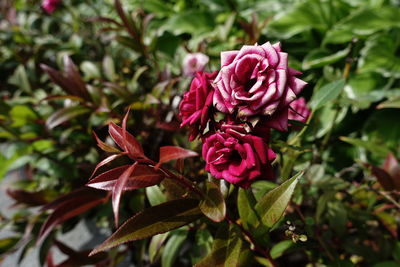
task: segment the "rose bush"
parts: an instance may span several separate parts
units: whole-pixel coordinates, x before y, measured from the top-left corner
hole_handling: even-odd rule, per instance
[[[272,45],[268,42],[262,45],[244,46],[238,51],[226,51],[221,53],[221,69],[214,82],[216,91],[214,95],[213,103],[218,110],[222,112],[232,114],[236,112],[240,119],[257,115],[269,116],[271,126],[279,130],[285,130],[287,125],[287,110],[289,105],[296,97],[307,83],[296,77],[300,72],[288,67],[288,54],[282,51],[279,43]],[[273,123],[276,121],[280,123]]]

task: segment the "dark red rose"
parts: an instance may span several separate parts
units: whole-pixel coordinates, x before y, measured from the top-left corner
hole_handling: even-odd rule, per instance
[[[216,71],[212,73],[205,73],[198,72],[195,77],[192,81],[189,91],[185,93],[183,99],[180,104],[179,111],[180,109],[180,115],[182,122],[180,126],[183,127],[187,125],[191,127],[191,132],[189,138],[190,141],[194,140],[206,127],[207,123],[210,119],[210,108],[212,105],[212,101],[214,92],[214,88],[212,87],[211,83],[215,78],[218,72]]]
[[[237,131],[237,125],[233,127],[225,125],[221,128],[226,132],[218,131],[205,137],[203,141],[202,155],[206,162],[206,170],[210,172],[216,179],[224,179],[230,183],[246,188],[256,179],[273,179],[273,173],[271,163],[275,158],[275,153],[268,146],[263,138],[249,134],[245,134]]]

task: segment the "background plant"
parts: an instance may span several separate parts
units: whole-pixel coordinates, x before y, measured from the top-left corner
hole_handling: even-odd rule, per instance
[[[400,257],[398,240],[399,199],[398,192],[399,124],[399,42],[400,12],[398,1],[342,1],[338,0],[234,1],[71,1],[65,0],[50,17],[40,9],[40,1],[3,1],[0,29],[1,48],[0,53],[0,136],[2,140],[0,167],[1,176],[14,169],[23,168],[24,176],[6,191],[18,204],[11,217],[4,218],[1,225],[11,227],[16,235],[2,240],[1,247],[4,257],[22,246],[24,254],[32,246],[42,246],[41,263],[45,262],[50,247],[57,248],[69,256],[66,264],[98,264],[102,262],[114,265],[129,255],[131,261],[139,264],[188,265],[218,261],[227,266],[237,263],[266,265],[397,266]],[[204,171],[204,162],[198,158],[180,159],[162,166],[178,177],[183,174],[203,195],[212,196],[212,210],[222,211],[220,203],[225,202],[229,216],[217,224],[198,213],[200,220],[170,232],[130,243],[88,258],[89,251],[74,251],[57,238],[57,233],[70,230],[80,220],[95,220],[99,228],[115,229],[112,201],[114,194],[84,187],[98,163],[123,150],[125,145],[112,146],[108,125],[120,125],[123,131],[123,116],[130,107],[130,115],[126,120],[126,132],[134,136],[149,159],[158,162],[161,147],[179,146],[194,151],[201,151],[199,142],[188,143],[186,131],[179,129],[178,104],[191,79],[182,75],[182,60],[188,52],[201,52],[211,57],[206,72],[219,68],[220,51],[238,49],[244,44],[281,41],[284,50],[289,53],[291,67],[303,71],[302,78],[310,84],[301,93],[309,102],[312,113],[307,126],[300,131],[288,133],[272,132],[274,142],[271,147],[279,154],[275,163],[277,182],[258,181],[248,190],[229,188],[223,183],[214,188]],[[164,179],[161,185],[124,192],[120,200],[119,219],[121,223],[136,213],[165,205],[178,196],[196,199],[192,190],[172,183],[173,179]],[[285,200],[281,207],[287,207],[284,217],[257,232],[249,207],[263,203],[266,211],[273,201],[268,197],[277,185]],[[100,173],[132,163],[132,159],[124,155],[102,168]],[[289,178],[303,170],[303,178]],[[198,203],[188,200],[188,207],[197,207]],[[60,220],[59,213],[70,214]],[[43,206],[38,212],[31,206]]]

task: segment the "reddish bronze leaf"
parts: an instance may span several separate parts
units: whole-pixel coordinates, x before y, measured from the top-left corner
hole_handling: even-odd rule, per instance
[[[199,156],[196,152],[179,147],[175,146],[164,146],[160,148],[160,159],[156,167],[157,167],[163,163],[167,162],[172,160],[185,158],[190,157]]]
[[[372,165],[368,165],[371,167],[372,173],[377,179],[379,183],[384,189],[389,191],[393,190],[395,186],[393,181],[391,177],[388,172],[387,172],[383,169]]]
[[[54,209],[53,213],[49,215],[49,216],[45,222],[42,226],[40,231],[38,243],[46,237],[52,230],[55,226],[71,218],[83,213],[88,210],[106,201],[104,194],[99,194],[99,191],[92,189],[86,188],[82,188],[84,189],[77,190],[68,195],[61,197],[43,208],[48,209]]]
[[[125,153],[121,153],[119,154],[114,154],[106,158],[96,165],[96,166],[90,178],[88,179],[91,179],[95,173],[96,173],[99,168],[109,163],[119,157],[125,155]]]
[[[130,133],[126,132],[126,137],[124,140],[123,135],[123,129],[115,124],[110,122],[109,127],[109,131],[110,135],[118,146],[123,149],[128,149],[124,152],[127,152],[129,157],[133,159],[141,158],[145,157],[141,146],[134,136],[133,137]]]
[[[164,178],[165,174],[160,171],[158,171],[153,168],[146,165],[137,165],[137,166],[129,178],[124,188],[124,191],[133,190],[146,187],[152,186],[160,183]],[[113,169],[103,173],[97,176],[88,182],[87,186],[98,189],[109,191],[113,190],[115,185],[116,181],[129,166],[130,165],[125,165]]]
[[[119,210],[120,200],[123,190],[129,178],[135,169],[136,165],[137,167],[137,161],[136,163],[127,168],[118,179],[117,179],[112,191],[112,205],[114,214],[115,224],[117,228],[118,226]]]
[[[12,198],[16,201],[16,204],[24,204],[30,206],[39,206],[44,205],[48,203],[48,200],[44,191],[34,192],[30,192],[22,190],[7,188],[6,193]]]

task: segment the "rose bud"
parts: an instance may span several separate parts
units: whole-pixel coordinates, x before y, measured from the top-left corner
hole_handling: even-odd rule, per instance
[[[305,100],[302,96],[301,98],[297,99],[290,104],[289,112],[288,117],[289,120],[293,120],[298,121],[302,123],[305,123],[307,120],[310,114],[310,109],[309,109]],[[296,126],[295,129],[297,129]]]
[[[233,129],[225,132],[218,132],[208,135],[204,140],[202,151],[202,155],[206,162],[206,170],[210,172],[216,179],[223,179],[231,183],[239,186],[245,188],[249,187],[252,182],[258,178],[269,179],[273,179],[273,172],[271,163],[275,158],[275,154],[268,146],[261,137],[241,133]]]
[[[49,14],[52,14],[56,9],[61,2],[61,0],[43,0],[42,5],[41,5],[44,10]]]
[[[207,122],[211,119],[210,114],[210,106],[212,106],[212,102],[214,91],[213,86],[212,88],[211,83],[217,75],[217,71],[211,73],[197,73],[195,77],[192,81],[189,91],[185,93],[183,99],[180,104],[179,108],[180,112],[179,115],[182,121],[180,127],[185,127],[183,126],[190,125],[191,131],[189,138],[190,141],[194,140],[207,126]]]
[[[214,106],[221,112],[232,114],[236,112],[241,119],[257,115],[266,116],[270,120],[279,120],[279,123],[271,123],[271,127],[281,130],[287,130],[287,110],[290,103],[292,102],[307,83],[296,77],[302,73],[288,67],[288,54],[281,51],[279,43],[272,45],[268,42],[262,45],[244,46],[238,51],[226,51],[221,53],[221,69],[214,82],[216,91],[214,95],[213,102]]]
[[[201,53],[192,53],[186,55],[183,60],[183,72],[185,76],[193,76],[198,72],[203,72],[206,64],[208,63],[209,59],[209,57]]]

